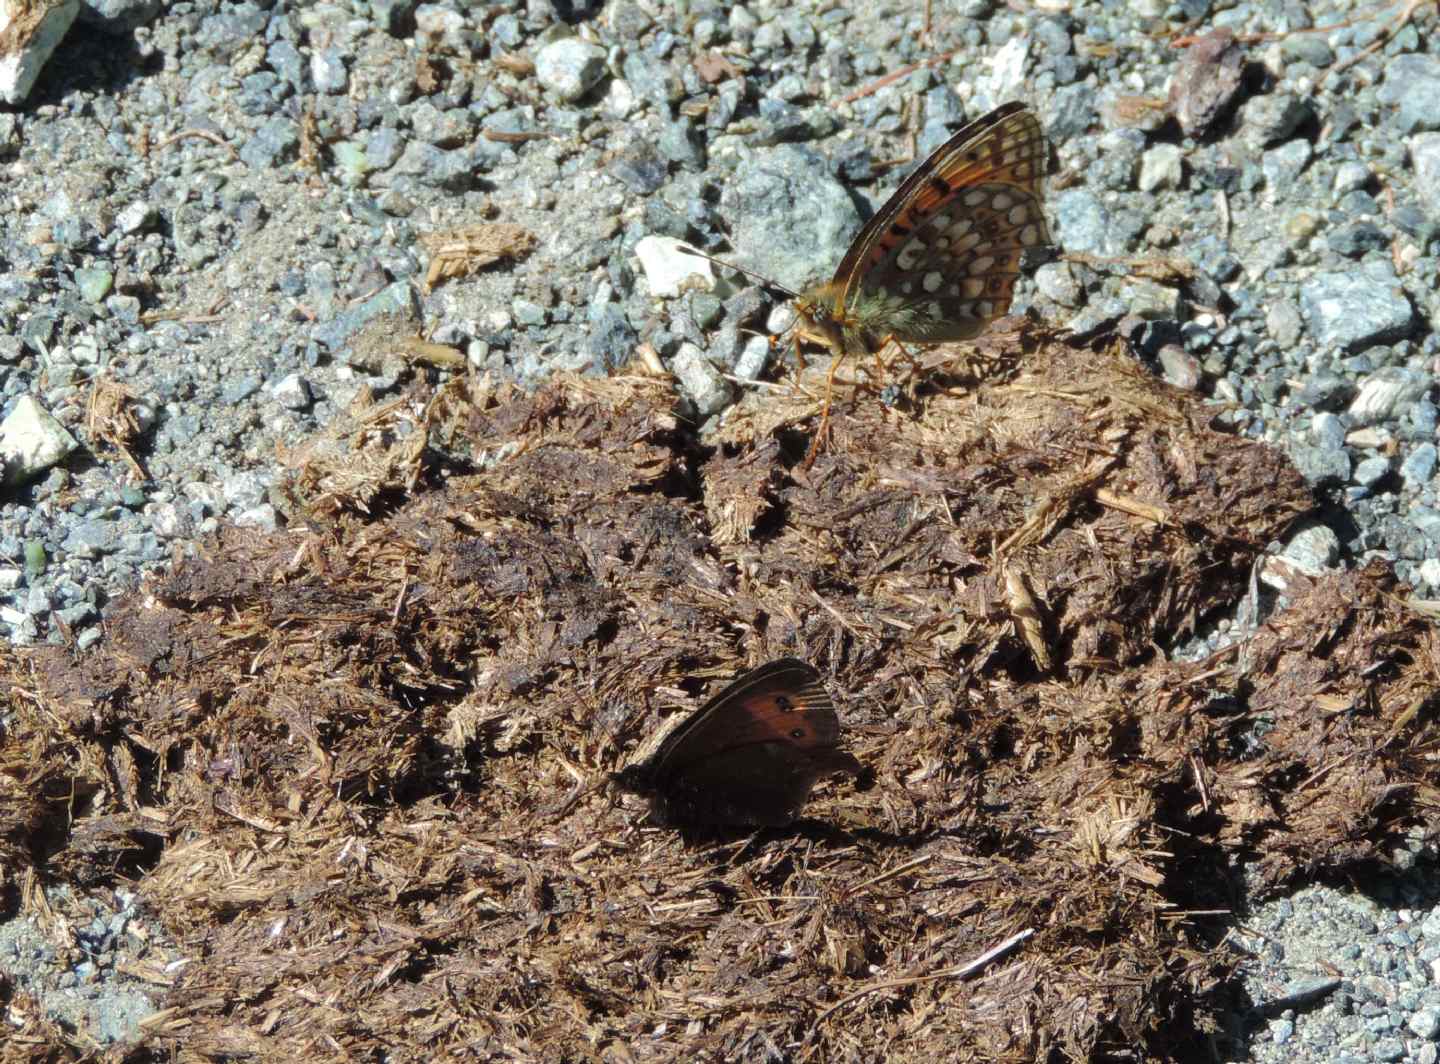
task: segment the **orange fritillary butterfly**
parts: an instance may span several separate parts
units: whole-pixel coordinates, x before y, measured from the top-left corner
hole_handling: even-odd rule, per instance
[[[1046,166],[1046,143],[1037,118],[1024,104],[1011,101],[968,124],[935,151],[899,187],[857,235],[829,282],[810,288],[795,298],[798,337],[826,346],[835,356],[873,354],[889,340],[929,344],[973,338],[1009,309],[1023,251],[1050,243],[1041,203],[1041,182]]]
[[[909,175],[854,239],[831,280],[795,295],[797,361],[801,339],[817,343],[832,352],[821,421],[804,464],[812,463],[826,433],[836,369],[846,355],[879,354],[889,342],[930,344],[974,338],[1009,309],[1024,249],[1047,245],[1050,239],[1043,213],[1041,181],[1048,161],[1046,143],[1037,118],[1023,103],[1006,103],[962,128]]]

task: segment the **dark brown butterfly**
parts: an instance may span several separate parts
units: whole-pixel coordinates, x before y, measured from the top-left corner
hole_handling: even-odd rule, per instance
[[[784,657],[744,673],[666,735],[652,752],[612,777],[618,786],[650,798],[653,817],[667,824],[786,825],[795,818],[819,777],[840,772],[859,774],[862,766],[852,755],[839,749],[840,727],[837,713],[817,671],[804,661]]]

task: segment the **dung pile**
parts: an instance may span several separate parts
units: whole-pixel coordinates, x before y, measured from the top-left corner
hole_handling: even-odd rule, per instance
[[[1167,662],[1160,651],[1239,601],[1265,548],[1312,505],[1301,479],[1276,452],[1211,428],[1212,409],[1151,379],[1123,356],[1028,331],[992,336],[967,362],[939,364],[909,404],[842,395],[815,463],[805,466],[818,403],[788,389],[753,397],[703,440],[676,414],[669,384],[651,378],[554,379],[534,396],[483,381],[456,382],[427,399],[359,412],[348,432],[292,458],[292,491],[306,508],[280,535],[229,530],[110,613],[104,647],[77,660],[61,649],[6,656],[11,699],[0,771],[0,864],[12,909],[33,880],[87,887],[130,875],[188,964],[169,971],[168,1010],[147,1024],[143,1049],[198,1059],[512,1058],[517,1060],[1017,1060],[1186,1051],[1211,1030],[1235,959],[1220,943],[1242,863],[1267,887],[1385,855],[1411,826],[1434,818],[1440,775],[1431,754],[1440,652],[1432,625],[1402,605],[1381,569],[1293,582],[1290,607],[1250,640],[1193,666]],[[663,718],[694,706],[742,667],[790,654],[825,675],[865,778],[824,782],[790,830],[679,832],[645,825],[642,804],[591,784],[619,767]]]

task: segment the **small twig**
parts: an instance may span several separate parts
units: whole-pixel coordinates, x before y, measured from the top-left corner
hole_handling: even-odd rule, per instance
[[[837,609],[832,606],[817,592],[812,589],[811,593],[816,602],[824,609],[833,616],[838,623],[852,636],[858,640],[862,638],[861,634],[854,627]]]
[[[721,373],[723,378],[735,384],[745,387],[751,387],[759,389],[768,389],[776,392],[788,390],[788,385],[752,378],[747,378],[728,373]]]
[[[932,859],[932,855],[924,855],[874,876],[851,888],[847,889],[845,893],[852,895],[878,884],[928,862]]]
[[[150,325],[169,321],[188,325],[217,323],[224,320],[223,316],[206,314],[189,314],[179,311],[154,311],[141,314],[140,318],[141,324]]]
[[[979,970],[1035,933],[1032,928],[1027,928],[1005,940],[973,960],[966,963],[931,974],[876,983],[849,994],[820,1014],[812,1027],[812,1034],[834,1013],[857,1000],[871,994],[887,990],[907,987],[948,978],[964,978]]]
[[[907,65],[853,91],[835,102],[835,106],[852,102],[865,97],[919,70],[937,66],[954,57],[961,49],[955,49],[921,62]]]
[[[487,140],[503,143],[521,143],[536,140],[554,138],[555,134],[545,131],[507,131],[495,129],[486,129],[481,133]]]
[[[227,150],[233,160],[238,160],[238,152],[231,144],[213,131],[197,128],[192,128],[177,132],[154,145],[152,150],[162,149],[185,138],[198,138],[207,140]]]
[[[799,901],[812,902],[821,900],[818,895],[763,895],[736,899],[736,904],[742,904],[768,902],[795,902]]]
[[[1332,74],[1340,73],[1378,51],[1382,47],[1405,25],[1423,4],[1435,0],[1407,0],[1405,6],[1390,26],[1386,27],[1368,46],[1342,62],[1333,63],[1317,80],[1317,85],[1322,84]]]
[[[1189,759],[1190,766],[1194,777],[1195,785],[1200,797],[1202,809],[1208,813],[1211,808],[1211,801],[1209,791],[1204,778],[1204,764],[1198,756],[1192,754]]]
[[[407,575],[402,583],[396,598],[392,612],[391,623],[392,627],[398,626],[398,620],[404,604],[409,587],[409,579]]]

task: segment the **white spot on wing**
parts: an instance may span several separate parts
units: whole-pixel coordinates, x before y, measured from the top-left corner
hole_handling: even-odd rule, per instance
[[[902,247],[896,258],[896,265],[903,270],[913,269],[919,259],[926,251],[925,245],[917,239],[912,239]]]
[[[922,283],[922,288],[928,293],[933,293],[938,291],[942,284],[944,279],[942,275],[939,271],[931,271],[924,276]]]

